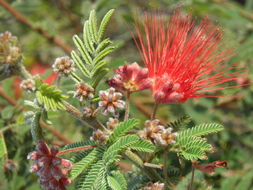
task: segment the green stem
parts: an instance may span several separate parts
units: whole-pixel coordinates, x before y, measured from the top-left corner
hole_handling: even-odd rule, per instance
[[[130,98],[130,93],[128,90],[126,97],[126,102],[125,113],[124,120],[128,120],[129,116],[130,104],[129,100]]]
[[[191,180],[189,185],[188,190],[192,190],[194,180],[195,168],[196,167],[192,166],[192,173]]]
[[[164,165],[163,169],[164,177],[164,183],[165,187],[164,190],[168,190],[169,189],[168,178],[168,162],[167,164],[168,160],[167,148],[165,148],[164,153]]]
[[[32,75],[27,71],[25,67],[22,63],[21,61],[18,65],[21,78],[26,79],[32,78]]]

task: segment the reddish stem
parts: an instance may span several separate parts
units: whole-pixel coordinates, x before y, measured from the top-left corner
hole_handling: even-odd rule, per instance
[[[91,145],[87,146],[79,147],[67,150],[59,152],[57,155],[61,155],[73,152],[82,151],[90,149],[95,148],[98,146],[96,145]]]

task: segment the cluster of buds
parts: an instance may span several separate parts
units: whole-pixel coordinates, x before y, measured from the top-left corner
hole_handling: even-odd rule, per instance
[[[90,117],[94,116],[95,108],[92,106],[85,106],[83,110],[83,112],[86,117]]]
[[[39,182],[43,189],[48,190],[66,190],[66,186],[70,184],[71,182],[67,175],[69,170],[71,169],[72,165],[70,161],[57,157],[57,154],[59,151],[58,147],[52,147],[50,150],[47,145],[44,141],[38,141],[36,148],[36,151],[31,153],[28,155],[28,159],[34,161],[34,163],[30,170],[31,172],[35,172],[39,177]]]
[[[11,32],[6,31],[6,32],[0,34],[0,63],[5,64],[10,64],[8,65],[15,63],[19,60],[21,59],[21,54],[19,46],[18,48],[18,43],[17,38],[10,33]]]
[[[155,144],[160,144],[158,145],[166,146],[170,144],[174,144],[175,143],[175,139],[178,134],[176,133],[172,133],[173,128],[166,128],[162,125],[161,125],[159,120],[157,119],[153,120],[147,120],[145,123],[145,128],[141,131],[139,133],[140,137],[141,137]]]
[[[35,88],[35,83],[34,79],[24,79],[26,80],[22,80],[20,84],[20,88],[21,88],[25,91],[30,93],[35,91],[36,87]]]
[[[181,85],[170,80],[169,81],[169,77],[167,73],[164,74],[154,79],[153,80],[153,85],[154,85],[152,90],[155,98],[156,102],[163,103],[182,103],[185,99],[184,93],[181,88]]]
[[[63,56],[63,57],[56,58],[56,59],[52,67],[53,67],[53,71],[56,73],[66,77],[72,72],[75,71],[74,62],[74,61],[67,56]]]
[[[82,101],[86,99],[92,99],[94,96],[94,89],[90,86],[87,84],[83,82],[81,82],[75,85],[76,92],[75,90],[75,92],[74,97],[78,98],[81,102]]]
[[[107,91],[100,91],[99,94],[100,99],[99,104],[99,106],[103,114],[106,115],[109,113],[114,114],[112,115],[117,115],[117,109],[123,109],[125,106],[125,102],[123,100],[119,100],[122,98],[122,94],[119,92],[115,92],[115,89],[113,88],[111,88]]]
[[[131,92],[139,91],[142,90],[146,89],[150,87],[150,80],[148,77],[148,69],[146,68],[142,68],[135,62],[136,63],[128,64],[121,66],[117,69],[115,69],[116,75],[108,81],[108,84],[113,87],[117,89],[124,90]]]
[[[109,130],[106,130],[102,131],[98,129],[97,131],[93,132],[93,134],[91,138],[91,140],[93,140],[97,141],[101,144],[105,143],[113,131],[117,126],[119,124],[119,120],[115,118],[109,118],[108,122],[106,123],[107,125],[107,129]]]
[[[148,185],[141,189],[142,190],[163,190],[164,188],[164,183],[149,183]]]

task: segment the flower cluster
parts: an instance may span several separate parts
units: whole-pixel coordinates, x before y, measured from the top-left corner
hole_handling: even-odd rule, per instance
[[[34,92],[36,88],[35,87],[35,81],[32,79],[25,79],[27,80],[22,80],[20,84],[20,88],[21,88],[27,92],[32,93],[30,92]]]
[[[155,13],[151,14],[147,14],[142,18],[140,24],[136,19],[135,26],[138,38],[134,38],[140,52],[142,59],[148,70],[148,75],[151,79],[151,91],[157,103],[182,103],[190,98],[205,97],[217,97],[217,95],[209,95],[204,93],[232,87],[221,87],[215,88],[215,86],[236,80],[241,70],[229,73],[230,70],[236,67],[228,66],[224,63],[233,55],[233,50],[226,47],[222,41],[223,32],[218,27],[213,25],[206,19],[202,20],[197,26],[194,19],[191,15],[181,16],[179,9],[171,16],[169,20],[165,17]]]
[[[75,71],[74,62],[74,61],[67,56],[62,56],[64,57],[60,57],[56,59],[52,67],[54,72],[66,77],[67,76],[72,72]]]
[[[164,183],[149,183],[148,185],[141,189],[142,190],[163,190],[164,188]]]
[[[35,172],[39,177],[39,182],[43,189],[48,190],[66,190],[66,186],[70,184],[71,182],[67,175],[69,170],[71,169],[72,165],[70,161],[57,157],[58,149],[57,147],[52,147],[50,150],[47,145],[44,141],[39,141],[36,147],[36,151],[31,153],[28,155],[28,159],[34,161],[34,163],[30,170],[31,172]]]
[[[99,92],[99,96],[101,100],[99,102],[99,106],[103,114],[108,115],[106,114],[110,113],[114,115],[117,115],[117,109],[123,109],[125,105],[125,102],[123,100],[119,100],[122,98],[122,94],[119,92],[115,92],[115,89],[113,88],[111,88],[107,91],[101,91]]]
[[[143,90],[149,88],[150,84],[150,81],[148,77],[148,69],[146,68],[142,68],[135,62],[136,63],[129,64],[123,65],[125,66],[120,66],[119,68],[115,70],[116,74],[112,79],[108,80],[108,84],[113,87],[117,89],[124,90],[131,92]]]
[[[145,123],[145,128],[141,131],[139,133],[140,137],[144,138],[153,143],[156,144],[164,146],[175,143],[175,139],[177,135],[177,133],[172,133],[173,128],[166,128],[162,125],[161,125],[159,120],[157,119],[153,120],[147,120]]]
[[[108,122],[105,124],[107,124],[107,128],[108,130],[101,131],[99,128],[98,130],[93,132],[93,134],[91,138],[91,140],[93,140],[97,141],[101,144],[105,143],[109,137],[112,133],[113,131],[117,126],[119,124],[119,120],[115,118],[109,118]]]
[[[94,89],[90,86],[87,84],[83,82],[81,82],[75,85],[76,92],[75,90],[75,92],[74,97],[78,98],[81,102],[82,101],[86,99],[92,99],[94,96]]]
[[[8,65],[15,63],[19,60],[20,60],[22,56],[21,55],[20,48],[18,45],[17,38],[10,33],[11,32],[6,31],[6,32],[0,34],[0,63],[3,64],[10,64]]]

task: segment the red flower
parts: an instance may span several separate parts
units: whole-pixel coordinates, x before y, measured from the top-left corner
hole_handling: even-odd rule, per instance
[[[33,152],[28,155],[28,159],[34,161],[34,165],[30,168],[31,172],[36,172],[39,177],[39,182],[43,189],[48,190],[65,190],[66,188],[65,186],[70,185],[71,181],[67,176],[68,171],[70,170],[72,165],[71,165],[70,161],[57,157],[57,153],[59,152],[58,147],[52,147],[50,150],[47,145],[44,141],[39,141],[36,147],[37,152]]]
[[[116,74],[117,73],[113,78],[108,81],[108,84],[112,87],[113,87],[117,89],[126,90],[130,92],[132,92],[146,89],[150,87],[150,81],[148,77],[148,72],[147,68],[142,68],[135,62],[136,63],[128,64],[121,66],[117,69],[115,69]]]
[[[182,103],[190,98],[203,97],[217,97],[217,95],[208,95],[203,93],[232,87],[214,87],[217,85],[236,80],[239,71],[227,73],[235,67],[229,67],[224,63],[233,55],[231,49],[226,48],[222,42],[222,31],[216,26],[211,25],[207,19],[203,19],[198,26],[191,15],[181,16],[180,11],[176,11],[169,20],[156,14],[145,14],[141,24],[135,23],[135,27],[137,31],[138,38],[134,38],[140,52],[144,63],[148,69],[149,76],[152,80],[151,89],[156,102],[161,103]]]

